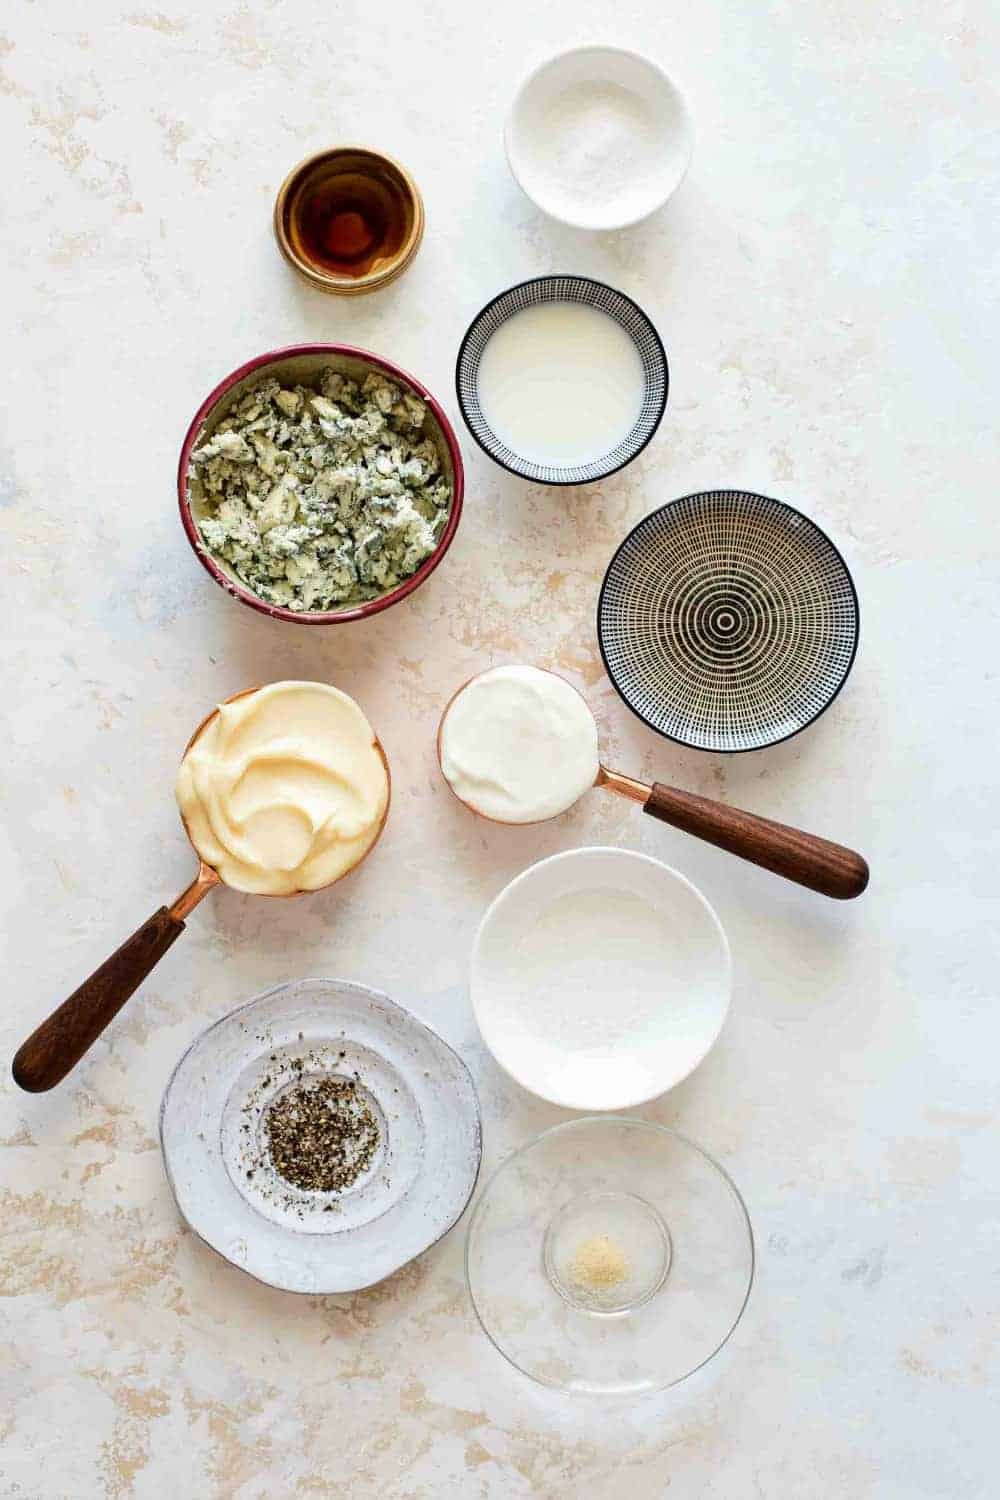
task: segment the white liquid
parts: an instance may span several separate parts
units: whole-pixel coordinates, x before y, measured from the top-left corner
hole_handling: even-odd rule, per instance
[[[642,409],[645,387],[642,360],[634,343],[622,327],[606,313],[577,302],[551,302],[527,308],[515,313],[492,334],[481,356],[477,378],[478,392],[483,414],[496,437],[522,459],[548,466],[571,467],[590,463],[611,452],[631,432]]]
[[[728,971],[711,919],[692,892],[666,885],[656,864],[623,864],[618,850],[585,850],[585,859],[567,855],[537,867],[502,896],[474,951],[470,988],[477,1020],[489,1048],[514,1077],[541,1096],[572,1107],[617,1108],[664,1091],[692,1070],[718,1034],[728,999]]]
[[[535,919],[509,953],[508,977],[512,982],[509,1021],[529,1031],[536,1045],[550,1046],[557,1051],[603,1057],[623,1046],[634,1049],[659,1038],[668,992],[676,986],[679,968],[678,937],[663,912],[644,896],[618,889],[597,887],[564,894],[539,910]]]

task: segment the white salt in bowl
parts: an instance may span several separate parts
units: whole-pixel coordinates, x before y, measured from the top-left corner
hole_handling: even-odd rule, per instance
[[[531,866],[505,888],[485,913],[474,941],[470,973],[471,1001],[484,1042],[502,1068],[528,1091],[559,1106],[584,1111],[620,1110],[640,1105],[676,1086],[700,1064],[719,1036],[728,1011],[731,988],[731,964],[728,943],[719,919],[703,895],[680,873],[652,857],[615,847],[587,847],[558,854]]]
[[[527,196],[548,215],[571,226],[596,231],[622,228],[640,221],[661,207],[679,186],[689,166],[693,148],[693,130],[690,112],[678,87],[658,65],[637,52],[609,46],[585,46],[561,53],[540,65],[520,85],[504,127],[506,154],[512,173]]]

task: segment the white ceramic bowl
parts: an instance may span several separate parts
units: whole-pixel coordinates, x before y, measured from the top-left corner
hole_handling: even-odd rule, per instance
[[[688,169],[693,149],[693,129],[690,111],[678,87],[658,65],[639,53],[611,46],[585,46],[561,53],[541,64],[524,80],[514,98],[505,127],[505,148],[511,171],[526,195],[549,216],[572,226],[595,231],[619,229],[640,221],[661,207],[679,186]],[[615,133],[628,120],[643,143],[642,150],[627,151],[627,137],[619,141]],[[589,103],[589,139],[577,132],[585,113],[584,92],[596,87],[601,93]],[[593,163],[590,190],[579,194],[571,177]],[[600,180],[596,174],[613,162],[621,171],[613,181]]]
[[[485,913],[474,941],[469,980],[473,1010],[484,1041],[501,1067],[531,1093],[563,1107],[589,1111],[619,1110],[642,1104],[679,1084],[702,1061],[718,1037],[729,1007],[732,966],[726,936],[710,904],[684,876],[654,858],[618,848],[588,847],[555,855],[530,867],[505,888]]]

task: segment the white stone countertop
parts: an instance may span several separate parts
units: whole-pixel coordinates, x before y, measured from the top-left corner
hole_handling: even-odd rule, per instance
[[[282,1500],[286,1497],[800,1500],[987,1500],[995,1495],[1000,1291],[997,954],[996,353],[998,11],[985,0],[710,0],[677,8],[647,1],[364,6],[305,0],[11,0],[0,17],[4,341],[0,497],[4,547],[4,1055],[140,921],[189,881],[192,865],[171,792],[187,733],[221,696],[276,677],[324,677],[359,697],[390,750],[397,794],[383,846],[341,890],[287,905],[217,892],[73,1079],[46,1097],[1,1084],[0,1497],[22,1500]],[[374,1292],[313,1301],[273,1292],[228,1267],[181,1226],[162,1171],[155,1116],[175,1059],[203,1027],[274,981],[310,973],[353,977],[385,990],[439,1030],[470,1063],[482,1097],[486,1168],[564,1114],[518,1093],[480,1047],[465,991],[470,936],[485,905],[517,870],[551,852],[591,841],[659,853],[702,887],[730,934],[737,973],[732,1014],[716,1051],[684,1085],[640,1113],[686,1131],[720,1158],[745,1193],[758,1238],[759,1274],[747,1316],[721,1357],[674,1392],[623,1405],[555,1395],[517,1375],[479,1333],[463,1290],[463,1228]],[[307,338],[352,341],[399,361],[441,395],[467,457],[467,510],[450,556],[413,599],[367,623],[318,631],[272,623],[228,599],[197,565],[178,524],[173,474],[187,421],[215,381],[254,353]],[[666,499],[723,484],[779,495],[812,514],[844,550],[862,596],[861,650],[851,680],[828,714],[798,738],[764,753],[724,759],[672,748],[629,715],[603,674],[595,638],[596,589],[612,550],[633,522]],[[825,833],[866,851],[874,876],[864,900],[844,907],[800,891],[597,795],[554,824],[511,832],[472,821],[438,780],[432,734],[444,697],[476,668],[518,658],[558,667],[587,692],[614,763]],[[577,493],[526,486],[489,463],[459,426],[452,372],[459,337],[476,309],[502,286],[551,269],[596,274],[640,300],[661,330],[671,359],[671,400],[657,439],[625,473]],[[633,231],[591,237],[546,221],[509,178],[499,138],[504,107],[526,66],[560,47],[595,38],[647,49],[688,92],[698,133],[692,173],[667,209]],[[273,194],[287,169],[310,150],[341,141],[374,143],[402,157],[425,190],[428,235],[412,269],[385,293],[348,302],[308,291],[280,261],[269,230]]]

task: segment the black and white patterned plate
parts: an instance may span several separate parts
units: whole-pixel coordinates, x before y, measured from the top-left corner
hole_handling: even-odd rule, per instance
[[[782,502],[746,491],[720,490],[685,496],[650,514],[625,538],[608,567],[598,602],[598,640],[611,681],[627,705],[654,730],[687,746],[714,751],[744,751],[772,745],[802,730],[829,706],[848,676],[858,647],[859,611],[856,590],[843,558],[824,532],[804,515]]]
[[[667,358],[660,336],[642,309],[626,295],[601,282],[583,276],[547,275],[520,283],[499,294],[478,313],[461,342],[456,365],[456,392],[462,415],[474,439],[491,458],[507,470],[535,482],[556,485],[581,485],[607,477],[631,462],[653,437],[667,403],[669,376]],[[515,313],[542,302],[580,302],[610,315],[631,338],[641,358],[645,384],[642,407],[631,432],[613,450],[586,464],[574,466],[548,466],[520,457],[496,436],[483,415],[478,392],[478,371],[483,352],[492,334]]]

